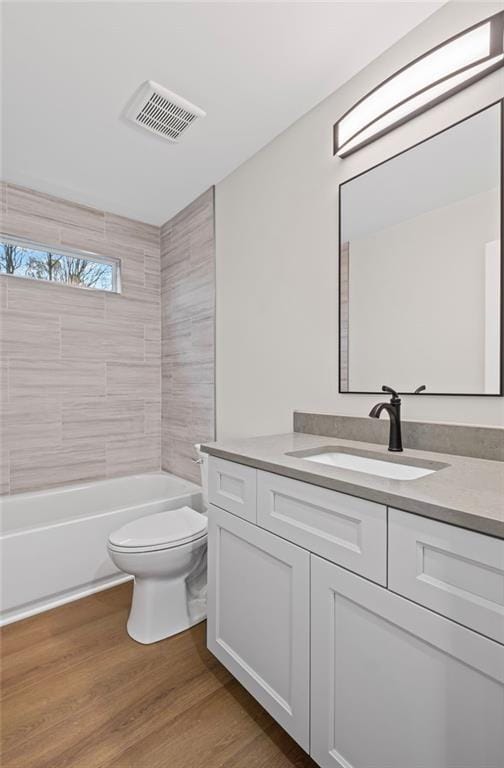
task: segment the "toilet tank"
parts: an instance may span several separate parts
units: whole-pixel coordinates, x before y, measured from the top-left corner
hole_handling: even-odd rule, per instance
[[[201,481],[203,501],[204,503],[205,509],[208,509],[208,454],[201,451],[201,444],[195,444],[195,448],[197,455],[200,468]]]

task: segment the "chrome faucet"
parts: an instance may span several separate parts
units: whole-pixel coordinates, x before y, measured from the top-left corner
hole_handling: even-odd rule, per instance
[[[376,404],[370,411],[369,416],[373,418],[379,418],[381,414],[384,410],[388,413],[390,420],[389,444],[388,449],[390,451],[399,452],[403,451],[402,443],[400,414],[401,402],[397,392],[388,386],[382,385],[382,391],[392,395],[390,402],[384,402]]]

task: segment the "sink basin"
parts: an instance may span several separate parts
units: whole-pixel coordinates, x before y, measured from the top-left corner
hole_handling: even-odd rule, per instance
[[[435,470],[404,464],[395,463],[387,461],[372,459],[360,456],[337,452],[331,453],[316,454],[312,456],[306,456],[306,460],[341,468],[393,479],[408,480],[416,479],[433,473]]]
[[[379,454],[379,458],[375,458],[371,452],[356,452],[336,447],[317,450],[293,452],[287,455],[295,456],[313,462],[329,466],[397,480],[414,480],[431,474],[448,465],[436,462],[419,460],[418,463],[409,463],[402,458],[394,461],[385,459]]]

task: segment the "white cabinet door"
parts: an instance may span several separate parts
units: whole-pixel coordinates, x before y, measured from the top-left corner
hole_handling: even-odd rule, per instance
[[[502,768],[504,751],[504,646],[497,643],[319,558],[312,555],[311,584],[312,591],[311,620],[311,755],[322,768]]]
[[[208,606],[207,643],[210,650],[298,743],[308,752],[309,746],[309,567],[309,553],[212,505],[209,512],[208,559]]]

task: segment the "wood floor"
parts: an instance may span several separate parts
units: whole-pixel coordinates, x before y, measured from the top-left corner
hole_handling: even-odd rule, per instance
[[[315,768],[315,764],[205,649],[205,624],[154,645],[142,646],[130,639],[124,630],[132,591],[129,583],[3,628],[2,633],[2,768],[242,768]]]

